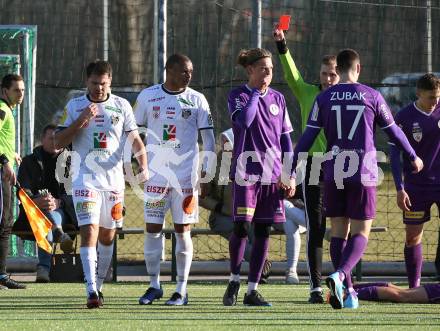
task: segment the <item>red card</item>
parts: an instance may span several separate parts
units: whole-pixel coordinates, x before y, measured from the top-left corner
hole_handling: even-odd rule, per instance
[[[280,30],[284,30],[285,31],[289,29],[290,21],[291,16],[289,15],[281,15],[279,21],[278,29]]]

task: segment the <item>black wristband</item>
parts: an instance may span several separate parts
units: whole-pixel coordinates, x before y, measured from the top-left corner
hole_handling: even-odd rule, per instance
[[[286,42],[287,41],[283,38],[281,41],[277,41],[276,43],[277,49],[278,47],[278,52],[281,54],[286,54],[288,50]]]
[[[0,157],[0,164],[3,165],[7,164],[9,161],[5,154],[1,154]]]

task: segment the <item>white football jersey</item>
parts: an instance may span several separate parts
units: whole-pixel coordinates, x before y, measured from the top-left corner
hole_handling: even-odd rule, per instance
[[[194,182],[197,177],[197,172],[199,161],[198,130],[213,129],[213,124],[208,103],[204,95],[188,87],[182,93],[173,93],[164,89],[162,85],[158,84],[143,90],[138,97],[134,109],[137,126],[147,127],[147,148],[150,177],[149,183],[164,184],[174,187],[178,187],[183,183]]]
[[[125,188],[122,157],[127,134],[129,132],[137,129],[133,113],[132,107],[126,99],[110,94],[108,100],[101,102],[93,102],[98,106],[99,112],[93,119],[89,121],[88,125],[79,130],[72,142],[72,152],[73,150],[72,163],[73,181],[72,186],[76,187],[80,186],[105,191],[119,191]],[[78,118],[81,113],[91,102],[86,94],[69,101],[65,108],[63,116],[60,124],[60,128],[65,128],[69,126]]]

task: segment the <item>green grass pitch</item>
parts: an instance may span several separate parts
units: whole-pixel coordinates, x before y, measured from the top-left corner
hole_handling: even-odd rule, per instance
[[[188,286],[189,305],[182,307],[164,307],[164,299],[170,296],[174,289],[174,284],[164,283],[165,298],[149,306],[139,306],[137,300],[145,289],[145,284],[130,283],[105,284],[104,293],[106,299],[104,308],[89,310],[85,307],[85,292],[83,284],[29,284],[27,290],[8,290],[0,291],[0,330],[118,330],[122,331],[133,330],[274,330],[280,329],[299,330],[374,330],[378,329],[395,330],[417,330],[434,329],[439,330],[440,324],[439,305],[430,305],[375,303],[361,302],[361,307],[356,310],[334,310],[328,305],[311,305],[306,303],[308,292],[306,285],[294,286],[281,284],[261,285],[260,289],[263,295],[272,302],[273,307],[245,307],[241,303],[246,285],[242,285],[237,306],[233,307],[222,307],[221,300],[226,283],[192,282]]]

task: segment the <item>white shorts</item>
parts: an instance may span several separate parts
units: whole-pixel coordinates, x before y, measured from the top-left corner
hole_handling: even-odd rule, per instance
[[[123,213],[124,191],[115,192],[113,191],[103,191],[95,190],[83,187],[75,187],[73,190],[73,201],[79,226],[91,224],[97,224],[101,227],[109,229],[121,228],[123,224]]]
[[[144,217],[145,223],[163,224],[166,213],[170,208],[173,221],[176,224],[192,224],[198,222],[198,190],[192,187],[184,187],[179,189],[147,183],[144,187]]]

